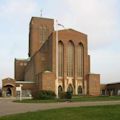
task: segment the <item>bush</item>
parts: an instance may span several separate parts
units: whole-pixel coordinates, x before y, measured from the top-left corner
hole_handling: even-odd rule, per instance
[[[41,91],[36,92],[34,96],[33,95],[34,99],[46,100],[49,99],[54,99],[56,95],[55,94],[53,91],[47,90],[39,90]]]
[[[72,93],[70,92],[62,92],[59,94],[59,98],[62,99],[71,99],[72,97]]]
[[[61,99],[65,99],[66,97],[66,92],[60,92],[59,95],[60,100]]]
[[[67,93],[66,91],[66,99],[71,99],[72,97],[72,93],[68,91]]]

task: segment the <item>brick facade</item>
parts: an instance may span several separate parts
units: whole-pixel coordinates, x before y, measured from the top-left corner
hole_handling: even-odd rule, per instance
[[[116,83],[102,84],[101,85],[101,95],[112,96],[120,96],[120,82],[116,82]]]
[[[99,75],[91,74],[90,73],[90,57],[88,54],[88,46],[87,35],[83,33],[70,29],[59,30],[58,33],[58,43],[60,40],[63,44],[64,48],[64,60],[63,77],[59,77],[58,81],[58,85],[56,87],[56,64],[57,64],[56,59],[56,31],[54,31],[54,20],[52,19],[44,18],[32,17],[30,24],[29,31],[29,59],[25,60],[23,60],[15,59],[15,77],[16,81],[22,81],[34,82],[35,83],[27,84],[23,84],[25,90],[26,89],[31,89],[31,92],[32,91],[34,87],[36,91],[39,90],[51,90],[55,92],[56,92],[56,88],[57,87],[61,86],[63,91],[67,91],[67,90],[70,84],[71,85],[73,90],[73,93],[77,95],[78,93],[78,88],[80,88],[81,86],[82,92],[81,94],[88,95],[99,95],[100,77]],[[68,77],[67,74],[67,52],[68,44],[71,40],[74,46],[74,70],[73,68],[74,73],[73,77]],[[78,47],[80,43],[82,44],[84,49],[83,52],[83,77],[81,78],[77,76],[77,66],[78,68],[77,61],[77,53]],[[18,87],[19,83],[17,84],[16,84]]]
[[[27,65],[28,60],[27,62],[27,60],[22,60],[18,59],[20,60],[16,59],[15,60],[15,68],[14,66],[15,72],[14,70],[15,74],[14,72],[15,76],[15,80],[18,81],[23,81],[24,79],[25,70]]]
[[[99,96],[100,94],[100,75],[98,74],[89,74],[88,77],[88,83],[87,81],[88,85],[88,94],[94,96]]]

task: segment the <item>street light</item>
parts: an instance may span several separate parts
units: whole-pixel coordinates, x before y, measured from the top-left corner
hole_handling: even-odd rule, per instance
[[[56,98],[58,98],[58,27],[57,29],[58,23],[56,19]]]
[[[60,25],[56,19],[56,98],[58,98],[58,81],[59,83],[58,78],[59,80],[58,75],[58,44],[59,40],[58,31],[58,26],[60,26],[64,28],[64,27],[61,23]]]

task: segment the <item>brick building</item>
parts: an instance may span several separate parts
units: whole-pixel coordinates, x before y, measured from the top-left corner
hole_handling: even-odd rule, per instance
[[[32,17],[29,28],[29,58],[27,59],[15,59],[15,86],[19,86],[21,84],[23,85],[22,89],[26,95],[26,91],[34,93],[39,90],[51,90],[57,92],[56,90],[61,91],[70,91],[77,95],[79,94],[84,95],[96,95],[94,96],[100,95],[100,75],[98,74],[91,74],[90,69],[90,57],[88,54],[88,46],[87,35],[73,29],[65,29],[57,31],[54,30],[54,20],[52,19],[36,17]],[[58,54],[58,61],[56,61],[57,56]],[[58,39],[58,43],[56,43],[57,38]],[[58,45],[57,47],[55,46]]]
[[[101,87],[101,95],[110,96],[120,96],[120,82],[116,82],[114,83],[102,84]]]

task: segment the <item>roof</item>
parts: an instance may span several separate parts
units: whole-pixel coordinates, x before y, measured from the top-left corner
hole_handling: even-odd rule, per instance
[[[87,37],[87,34],[81,32],[71,28],[66,29],[58,30],[59,33],[66,32],[64,33],[69,32],[71,32],[77,34],[79,34],[84,37]],[[53,31],[54,34],[56,31]]]
[[[1,79],[4,80],[15,80],[13,78],[7,77],[8,78]]]
[[[21,59],[22,58],[18,59],[20,58],[15,58],[15,60],[20,61],[29,61],[30,58],[24,59],[25,58]]]
[[[120,84],[120,82],[114,82],[110,83],[105,84],[107,85],[116,84]]]
[[[88,35],[84,33],[71,28],[67,28],[69,29],[66,29],[58,30],[60,32],[64,31],[62,32],[66,31],[70,31],[77,32],[83,35],[87,36]]]
[[[35,17],[33,16],[30,21],[30,24],[33,19],[36,20],[41,20],[39,19],[43,20],[41,19],[45,20],[49,20],[53,21],[54,19],[42,17]]]

